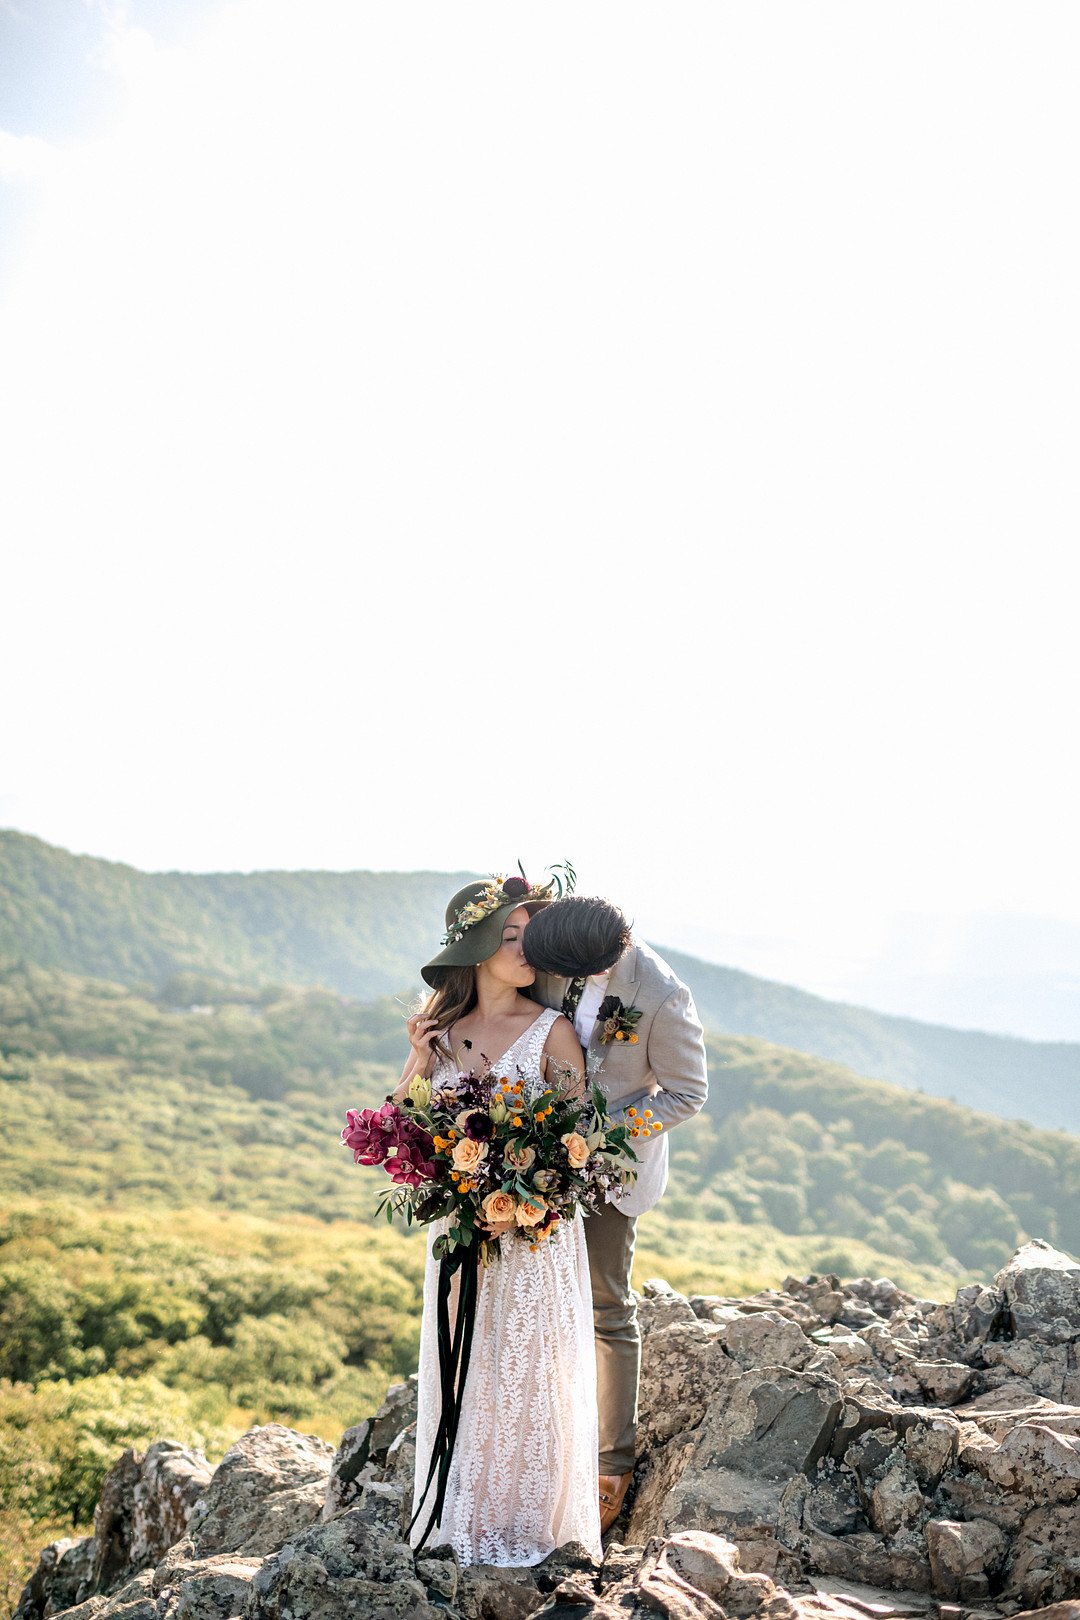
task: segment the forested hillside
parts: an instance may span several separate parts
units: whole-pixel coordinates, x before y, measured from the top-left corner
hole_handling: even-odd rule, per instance
[[[446,898],[468,875],[428,873],[267,872],[248,874],[146,874],[131,867],[68,853],[22,833],[0,830],[0,955],[142,988],[153,995],[166,980],[183,973],[242,981],[260,993],[278,983],[321,985],[364,1002],[418,985],[418,966],[438,941]],[[1080,1132],[1080,1045],[1042,1043],[950,1029],[834,1003],[801,991],[657,946],[691,986],[707,1026],[722,1033],[752,1035],[844,1064],[871,1076],[948,1098],[1009,1118]]]
[[[0,954],[21,956],[33,962],[119,982],[156,985],[173,973],[187,970],[260,982],[321,983],[365,999],[418,982],[417,967],[441,930],[447,896],[470,875],[427,873],[264,872],[255,874],[144,873],[123,864],[75,855],[22,833],[0,829]]]
[[[374,1177],[358,1173],[336,1138],[347,1107],[380,1100],[399,1073],[404,1009],[390,999],[366,1007],[331,992],[298,988],[218,987],[216,1000],[176,1003],[177,994],[212,993],[206,981],[174,981],[159,998],[45,969],[10,963],[0,973],[0,1071],[6,1129],[0,1151],[0,1192],[222,1205],[260,1214],[288,1211],[321,1219],[362,1218],[374,1195]],[[785,1234],[861,1240],[894,1260],[918,1266],[985,1272],[1023,1235],[1039,1235],[1080,1248],[1080,1142],[1070,1136],[1001,1121],[937,1099],[860,1078],[842,1067],[748,1038],[709,1036],[710,1098],[703,1116],[672,1133],[673,1185],[662,1207],[667,1219],[760,1225]]]

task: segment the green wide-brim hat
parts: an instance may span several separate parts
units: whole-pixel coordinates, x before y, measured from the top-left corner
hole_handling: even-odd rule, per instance
[[[552,885],[537,888],[518,878],[510,878],[496,891],[491,880],[470,883],[457,892],[449,902],[446,912],[446,927],[448,935],[454,931],[462,911],[485,896],[502,900],[481,917],[464,928],[440,952],[421,968],[422,979],[432,988],[438,987],[440,969],[479,964],[497,953],[500,947],[502,930],[507,916],[524,904],[530,914],[553,901]]]

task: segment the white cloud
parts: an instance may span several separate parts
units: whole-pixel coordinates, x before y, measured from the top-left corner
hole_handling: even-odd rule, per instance
[[[0,129],[0,183],[22,185],[37,183],[54,171],[59,155],[57,149],[47,141],[39,137],[13,134]]]

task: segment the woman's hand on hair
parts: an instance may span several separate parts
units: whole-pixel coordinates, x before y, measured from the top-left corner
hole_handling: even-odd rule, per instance
[[[417,1014],[409,1018],[406,1026],[410,1043],[416,1058],[415,1074],[426,1076],[432,1054],[432,1042],[441,1037],[442,1032],[438,1030],[436,1020]]]

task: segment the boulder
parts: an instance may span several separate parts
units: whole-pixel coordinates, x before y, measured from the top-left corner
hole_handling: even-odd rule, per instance
[[[639,1303],[639,1317],[642,1327],[641,1369],[638,1420],[639,1451],[645,1452],[700,1424],[711,1394],[723,1380],[738,1373],[738,1367],[724,1347],[722,1326],[698,1318],[680,1296],[654,1298]]]
[[[107,1474],[94,1513],[93,1536],[50,1543],[40,1555],[38,1566],[21,1594],[15,1613],[17,1620],[43,1620],[100,1597],[102,1601],[92,1607],[102,1609],[108,1596],[127,1586],[135,1574],[156,1564],[184,1534],[202,1492],[209,1486],[214,1469],[203,1454],[165,1439],[154,1442],[144,1454],[127,1447]]]
[[[926,1537],[935,1594],[968,1602],[985,1600],[990,1590],[990,1582],[1000,1568],[1008,1548],[1008,1538],[1000,1528],[986,1520],[955,1521],[942,1519],[927,1522]]]
[[[390,1447],[396,1444],[400,1452],[406,1434],[414,1435],[417,1409],[417,1377],[413,1374],[407,1381],[391,1386],[375,1415],[346,1431],[333,1457],[320,1516],[329,1519],[359,1499],[364,1485],[370,1480],[382,1478]]]
[[[1080,1516],[1072,1503],[1059,1502],[1033,1509],[1024,1519],[1015,1538],[1007,1564],[1003,1595],[1029,1608],[1040,1607],[1080,1596]]]
[[[995,1278],[995,1287],[1000,1291],[1012,1336],[1023,1339],[1035,1338],[1046,1344],[1062,1344],[1080,1337],[1080,1263],[1042,1240],[1036,1239],[1022,1246]]]
[[[963,1449],[963,1458],[972,1469],[1004,1492],[1036,1505],[1073,1500],[1080,1492],[1080,1452],[1070,1438],[1040,1424],[1021,1423],[1004,1435],[999,1444],[988,1446],[968,1446]]]
[[[548,1620],[654,1620],[658,1614],[673,1620],[748,1620],[759,1615],[764,1620],[797,1620],[801,1601],[776,1586],[768,1576],[742,1569],[738,1548],[722,1537],[703,1532],[684,1532],[650,1546],[629,1572],[615,1580],[605,1579],[606,1561],[598,1582],[592,1584],[578,1577],[565,1581],[536,1613]]]
[[[738,1316],[721,1328],[720,1338],[727,1352],[743,1370],[768,1367],[803,1368],[819,1346],[817,1341],[808,1338],[798,1325],[772,1310]]]
[[[342,1620],[343,1615],[378,1616],[385,1620],[446,1620],[447,1610],[433,1602],[417,1573],[411,1549],[392,1533],[391,1525],[401,1517],[399,1501],[388,1524],[385,1499],[371,1496],[367,1486],[358,1505],[327,1521],[314,1522],[290,1536],[264,1560],[253,1577],[243,1612],[246,1620]]]
[[[44,1620],[48,1616],[72,1609],[79,1601],[79,1591],[88,1586],[96,1550],[93,1536],[77,1538],[66,1538],[51,1542],[39,1552],[37,1565],[23,1589],[12,1620]],[[98,1606],[105,1601],[102,1596]]]
[[[158,1620],[159,1603],[153,1589],[153,1570],[145,1569],[138,1572],[116,1590],[96,1612],[101,1620]]]
[[[278,1550],[289,1536],[319,1517],[324,1504],[336,1448],[316,1436],[299,1433],[276,1423],[249,1428],[225,1454],[214,1473],[208,1488],[195,1506],[187,1527],[196,1557],[203,1558],[224,1552],[258,1557]]]
[[[635,1541],[685,1528],[710,1529],[729,1535],[756,1530],[775,1523],[784,1484],[795,1473],[804,1473],[826,1453],[844,1402],[838,1384],[817,1374],[769,1368],[727,1379],[709,1402],[698,1426],[647,1469],[630,1518],[628,1534]]]
[[[166,1601],[163,1605],[168,1611],[186,1614],[196,1620],[205,1613],[212,1620],[217,1616],[238,1615],[243,1609],[253,1577],[261,1566],[262,1559],[223,1554],[203,1559],[192,1557],[189,1551],[161,1563],[153,1573],[153,1593]]]

